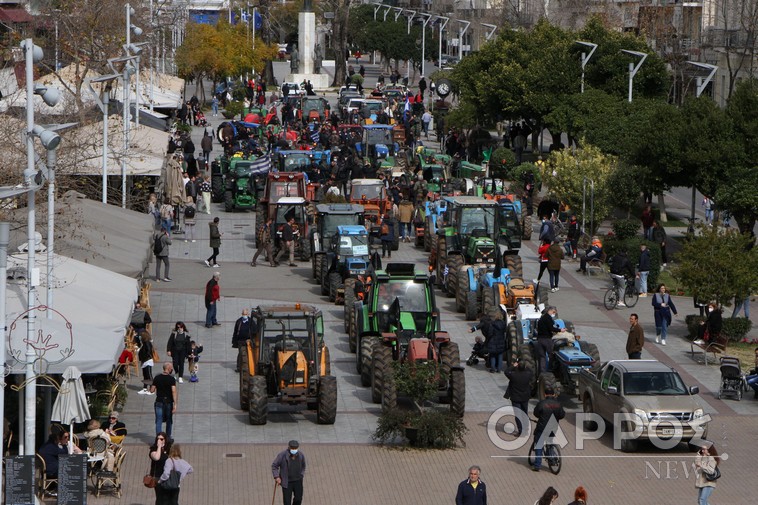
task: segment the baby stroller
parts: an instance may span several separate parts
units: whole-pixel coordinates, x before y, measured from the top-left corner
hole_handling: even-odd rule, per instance
[[[196,121],[196,126],[206,127],[208,124],[207,120],[202,111],[197,112]]]
[[[719,399],[726,396],[736,396],[737,401],[741,400],[743,392],[747,387],[744,376],[741,369],[739,358],[726,356],[720,358],[720,362],[721,382],[718,394]]]
[[[466,364],[468,366],[474,366],[478,364],[480,358],[487,362],[488,355],[485,349],[484,343],[481,337],[477,336],[475,343],[473,346],[471,356],[467,359]]]

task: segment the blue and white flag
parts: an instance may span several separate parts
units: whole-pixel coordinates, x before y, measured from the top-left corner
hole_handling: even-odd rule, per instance
[[[320,133],[318,129],[316,129],[311,132],[310,137],[313,143],[317,143],[316,144],[320,142]]]
[[[260,175],[267,174],[270,170],[271,172],[272,164],[270,153],[266,153],[265,155],[253,160],[250,166],[250,175]]]

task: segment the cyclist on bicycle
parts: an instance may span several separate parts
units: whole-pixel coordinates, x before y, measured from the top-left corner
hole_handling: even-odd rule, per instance
[[[537,420],[533,439],[534,443],[535,459],[534,464],[531,469],[536,472],[540,471],[542,462],[543,449],[546,439],[555,436],[559,421],[565,417],[565,412],[562,406],[556,397],[555,392],[551,386],[545,386],[545,399],[538,402],[534,409],[533,413]]]
[[[617,305],[622,307],[626,306],[623,302],[627,278],[634,278],[635,274],[630,261],[625,250],[621,250],[611,259],[610,266],[610,274],[618,294],[618,301]]]

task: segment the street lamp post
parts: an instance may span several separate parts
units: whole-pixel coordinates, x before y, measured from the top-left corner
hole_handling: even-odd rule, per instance
[[[37,298],[36,289],[40,279],[39,269],[35,266],[36,222],[35,194],[40,186],[35,168],[34,136],[39,136],[45,149],[55,149],[60,142],[60,136],[34,124],[34,106],[33,99],[35,94],[40,94],[47,105],[53,106],[58,103],[59,95],[55,88],[36,87],[34,81],[34,64],[43,59],[43,50],[34,44],[30,37],[20,44],[25,53],[25,67],[27,107],[26,111],[27,127],[26,133],[27,167],[24,173],[24,180],[27,187],[27,258],[27,334],[25,354],[25,384],[24,411],[25,425],[23,447],[23,455],[35,455],[36,423],[36,376],[33,368],[36,358],[35,350],[32,344],[36,342],[36,317],[34,309]]]
[[[449,20],[449,17],[441,16],[437,16],[437,20],[439,21],[439,43],[438,66],[440,70],[442,67],[442,46],[443,32]]]
[[[433,15],[426,13],[419,13],[419,16],[422,17],[422,47],[421,70],[421,75],[425,77],[425,34],[427,25],[431,19]]]
[[[411,25],[417,11],[406,10],[407,20],[407,34],[410,35],[410,31]],[[410,60],[406,60],[406,78],[410,84]]]
[[[107,156],[108,150],[108,121],[109,115],[108,111],[110,98],[110,94],[112,87],[112,82],[120,77],[120,74],[115,73],[92,79],[87,79],[86,83],[90,91],[95,98],[98,104],[100,109],[103,113],[103,131],[102,168],[102,203],[107,204],[108,180]],[[91,82],[97,82],[106,83],[103,92],[103,99],[101,100],[99,95],[92,86]]]
[[[123,150],[121,162],[122,190],[122,208],[126,208],[126,194],[127,160],[129,149],[129,109],[125,106],[123,109]],[[117,72],[113,64],[117,62],[123,62],[124,64],[121,75],[122,79],[123,93],[123,100],[125,104],[128,102],[128,84],[131,76],[135,71],[134,67],[129,63],[137,58],[136,56],[129,56],[125,57],[108,59],[108,63],[112,71],[115,73]]]
[[[485,39],[486,41],[490,41],[494,35],[497,29],[496,25],[484,23],[480,23],[483,27],[488,28],[491,30],[485,34]]]
[[[598,45],[590,42],[582,41],[576,41],[576,43],[582,45],[591,49],[588,55],[584,52],[581,53],[581,67],[582,71],[581,76],[581,85],[580,89],[582,94],[584,91],[584,86],[585,68],[588,62],[591,58],[598,46]]]
[[[131,21],[131,15],[135,13],[135,10],[128,3],[125,4],[126,22],[126,45],[127,47],[131,46],[131,33],[133,32],[135,36],[139,36],[143,33],[141,28],[132,24]],[[137,92],[136,93],[136,115],[135,122],[136,126],[139,126],[139,105],[140,101],[139,96],[139,74],[137,74],[136,81]],[[125,109],[130,109],[131,106],[129,102],[130,98],[128,92],[126,96],[126,101],[124,105]],[[125,83],[125,87],[128,88],[128,83]]]
[[[640,58],[639,62],[635,65],[634,63],[629,62],[629,74],[628,97],[628,102],[631,103],[633,94],[633,81],[634,77],[647,57],[648,55],[642,52],[622,49],[622,52],[630,55],[639,57]]]
[[[467,31],[471,24],[469,21],[457,19],[461,26],[459,26],[459,36],[458,40],[459,48],[459,59],[458,57],[459,63],[463,58],[463,37]]]
[[[690,61],[686,62],[690,64],[704,69],[709,70],[709,75],[703,79],[702,75],[697,77],[697,82],[696,97],[699,98],[713,78],[718,70],[718,66],[710,64],[698,62]]]

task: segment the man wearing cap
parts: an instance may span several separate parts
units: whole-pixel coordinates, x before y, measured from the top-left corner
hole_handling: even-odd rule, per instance
[[[304,455],[299,450],[299,443],[296,439],[288,442],[288,449],[279,453],[272,464],[272,473],[277,485],[281,485],[283,492],[283,501],[284,505],[301,505],[303,496],[303,480],[306,468],[306,463]]]
[[[545,393],[545,399],[540,401],[535,407],[533,413],[537,420],[534,435],[535,461],[532,470],[539,473],[541,466],[543,449],[546,439],[555,436],[558,426],[558,422],[565,417],[565,411],[556,397],[554,389],[550,386],[546,386],[544,391]]]

